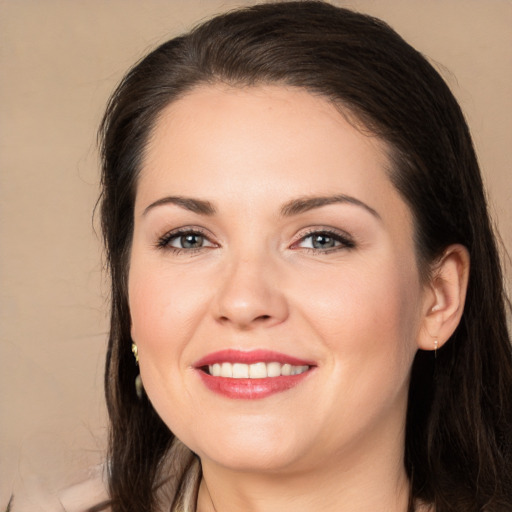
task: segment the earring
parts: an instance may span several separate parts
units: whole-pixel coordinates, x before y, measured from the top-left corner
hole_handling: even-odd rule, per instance
[[[139,400],[141,400],[143,396],[143,391],[144,391],[140,373],[136,376],[135,381],[135,388],[136,394]],[[132,347],[131,347],[135,360],[137,367],[139,363],[138,350],[137,346],[133,341],[132,343]]]
[[[131,349],[135,359],[137,366],[139,362],[138,355],[138,350],[137,345],[133,342],[132,341],[132,345]]]
[[[140,401],[142,399],[144,390],[140,374],[138,374],[135,379],[135,389],[137,397]]]
[[[438,341],[438,340],[436,337],[434,340],[434,353],[436,359],[437,357]]]

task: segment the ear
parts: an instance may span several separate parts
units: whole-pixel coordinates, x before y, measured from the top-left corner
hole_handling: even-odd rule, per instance
[[[463,312],[469,276],[470,260],[469,254],[466,248],[458,243],[446,248],[442,256],[434,266],[430,282],[426,285],[422,313],[422,328],[418,340],[418,348],[425,350],[434,350],[442,346],[452,335],[459,323]]]

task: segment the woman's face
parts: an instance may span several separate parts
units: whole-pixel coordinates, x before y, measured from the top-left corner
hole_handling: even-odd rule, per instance
[[[415,259],[411,213],[387,177],[389,163],[383,143],[356,130],[328,101],[301,90],[272,86],[236,89],[208,86],[197,88],[165,109],[157,122],[144,159],[136,196],[134,233],[129,272],[129,297],[133,339],[138,345],[141,375],[148,397],[169,428],[206,463],[247,470],[305,469],[374,454],[376,446],[402,445],[409,373],[420,333],[425,300]]]

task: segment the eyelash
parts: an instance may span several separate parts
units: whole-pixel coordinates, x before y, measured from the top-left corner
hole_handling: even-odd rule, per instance
[[[304,250],[308,252],[326,254],[343,250],[356,248],[356,244],[348,234],[333,230],[327,229],[311,229],[291,244],[291,247]],[[170,251],[176,254],[184,253],[193,254],[206,248],[212,247],[216,246],[209,238],[205,232],[197,228],[182,228],[167,233],[158,239],[156,246],[158,249],[162,249]],[[198,236],[208,241],[211,245],[194,248],[174,247],[170,244],[173,240],[187,235]],[[337,245],[328,249],[320,249],[312,247],[299,247],[300,243],[316,235],[317,236],[324,236],[332,239]]]
[[[334,240],[334,242],[340,244],[328,249],[319,249],[311,247],[303,247],[302,249],[315,254],[328,254],[342,250],[353,249],[357,246],[356,245],[352,238],[346,233],[330,229],[311,229],[311,230],[301,235],[299,239],[292,244],[292,247],[296,247],[300,243],[314,236],[325,236]]]
[[[205,240],[210,241],[208,235],[200,229],[196,228],[182,228],[167,233],[158,239],[156,246],[159,249],[167,250],[177,254],[183,253],[192,254],[211,246],[206,246],[195,248],[187,248],[173,247],[170,243],[175,239],[189,235],[203,237]],[[216,246],[211,241],[212,247]]]

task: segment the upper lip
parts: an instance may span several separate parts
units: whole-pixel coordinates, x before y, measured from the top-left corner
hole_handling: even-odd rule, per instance
[[[232,349],[227,349],[210,353],[193,364],[194,368],[200,368],[206,366],[224,362],[235,363],[252,364],[262,362],[268,363],[271,362],[278,362],[282,364],[289,364],[295,366],[315,366],[314,362],[291,356],[286,354],[268,350],[258,350],[244,351]]]

